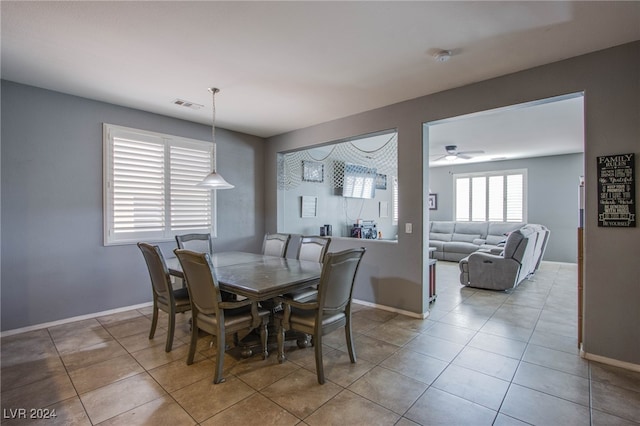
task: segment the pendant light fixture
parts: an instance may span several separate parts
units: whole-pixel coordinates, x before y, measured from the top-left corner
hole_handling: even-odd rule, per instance
[[[201,181],[198,185],[207,187],[211,189],[230,189],[234,188],[234,185],[229,184],[221,175],[216,172],[215,167],[214,170]],[[216,113],[215,106],[215,94],[221,90],[212,87],[208,89],[212,94],[212,140],[214,144],[214,160],[217,161],[217,157],[215,155],[215,117]]]

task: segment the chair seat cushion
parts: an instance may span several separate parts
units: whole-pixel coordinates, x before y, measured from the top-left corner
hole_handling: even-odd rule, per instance
[[[247,305],[239,308],[229,309],[224,310],[225,327],[229,327],[247,322],[248,326],[252,321],[251,305]],[[200,328],[204,324],[213,327],[217,327],[218,319],[215,315],[211,315],[200,312],[198,314],[198,325]],[[269,316],[271,311],[258,308],[258,315],[261,317]],[[206,326],[204,328],[206,331]]]
[[[181,288],[173,291],[176,308],[190,308],[190,300],[187,288]],[[169,306],[169,301],[167,297],[162,295],[158,295],[158,304],[163,305]]]
[[[307,328],[313,328],[315,325],[315,310],[307,310],[292,308],[290,319],[290,323],[293,329],[298,325]],[[344,312],[337,312],[323,315],[322,322],[322,326],[325,327],[333,323],[346,319],[346,316]]]
[[[174,295],[174,301],[175,299],[176,306],[186,305],[190,305],[190,300],[188,291],[186,287],[185,288],[181,288],[173,291]]]
[[[306,302],[317,299],[318,290],[317,292],[317,286],[311,286],[305,288],[294,291],[284,294],[284,297],[291,299],[298,302]]]

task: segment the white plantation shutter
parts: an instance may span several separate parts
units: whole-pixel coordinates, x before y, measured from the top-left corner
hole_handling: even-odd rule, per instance
[[[456,181],[455,188],[456,193],[455,195],[456,205],[455,209],[456,213],[456,221],[470,221],[470,202],[471,198],[470,187],[470,178],[459,178],[454,180]]]
[[[164,145],[161,140],[157,142],[145,142],[122,138],[114,137],[113,144],[113,221],[112,232],[116,234],[129,234],[138,231],[145,231],[150,235],[161,236],[164,229],[164,211],[165,207],[164,178]]]
[[[215,192],[195,185],[213,169],[213,144],[105,124],[104,129],[104,245],[135,243],[139,241],[155,242],[173,240],[175,235],[184,232],[203,232],[214,233]]]
[[[488,209],[488,221],[504,221],[504,196],[505,192],[504,187],[504,176],[489,176],[488,195],[489,200]]]
[[[212,155],[211,150],[184,147],[180,146],[170,146],[170,176],[171,206],[170,210],[171,232],[191,231],[211,227],[212,211],[211,190],[203,187],[196,186],[212,169]]]
[[[526,221],[525,213],[526,209],[526,170],[519,170],[458,174],[454,175],[455,221],[497,221],[520,222]]]
[[[471,179],[472,188],[471,195],[471,213],[472,221],[485,221],[486,219],[487,198],[486,196],[487,186],[485,177],[475,177]]]
[[[514,174],[506,176],[506,189],[507,193],[506,206],[506,221],[513,221],[518,222],[523,221],[524,195],[523,174]]]

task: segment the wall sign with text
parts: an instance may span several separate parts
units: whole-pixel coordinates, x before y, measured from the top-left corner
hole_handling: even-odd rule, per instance
[[[597,157],[598,183],[598,227],[636,227],[635,178],[635,154],[632,153]]]

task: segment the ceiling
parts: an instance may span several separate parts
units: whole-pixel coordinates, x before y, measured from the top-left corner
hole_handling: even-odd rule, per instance
[[[503,108],[429,123],[430,167],[447,166],[469,163],[517,159],[533,157],[579,153],[584,151],[584,99],[581,93],[567,96]],[[484,152],[469,155],[470,159],[456,159],[452,161],[442,158],[447,153],[445,147],[454,144],[459,152],[474,151],[479,150]]]
[[[4,1],[0,3],[2,44],[1,71],[3,79],[206,124],[211,124],[211,96],[206,88],[214,86],[222,90],[216,97],[217,126],[266,138],[267,137],[433,93],[640,39],[640,2],[419,2],[294,2],[212,2],[208,1],[134,2],[21,2]],[[492,148],[510,136],[480,136],[476,130],[452,129],[453,121],[448,126],[449,133],[431,137],[437,151],[450,142],[463,150],[483,149],[492,157],[511,154]],[[443,48],[453,53],[447,62],[436,61],[434,55]],[[197,110],[173,104],[177,98],[204,106]],[[489,129],[523,128],[518,125],[490,125]],[[521,130],[520,146],[532,146]],[[557,140],[548,140],[550,146],[558,145]]]

